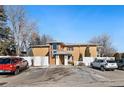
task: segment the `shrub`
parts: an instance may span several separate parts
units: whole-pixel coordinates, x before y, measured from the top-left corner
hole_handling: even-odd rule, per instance
[[[85,66],[85,64],[81,62],[81,63],[78,64],[78,66]]]
[[[81,53],[80,52],[78,61],[83,61],[83,57]]]
[[[69,61],[68,64],[70,64],[74,66],[74,61]]]
[[[124,53],[122,53],[121,56],[122,59],[124,59]]]
[[[85,57],[90,57],[91,55],[90,51],[89,46],[87,46],[85,52]]]
[[[120,60],[120,54],[119,53],[115,53],[114,56],[116,61]]]

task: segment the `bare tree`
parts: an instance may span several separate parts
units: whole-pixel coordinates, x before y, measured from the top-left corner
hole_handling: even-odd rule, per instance
[[[25,24],[26,18],[26,13],[23,7],[21,6],[7,6],[6,8],[8,16],[12,31],[13,31],[13,33],[17,47],[17,55],[21,54],[20,53],[20,51],[21,43],[22,43],[25,30],[25,28],[26,22]]]
[[[25,48],[29,47],[29,44],[36,45],[42,44],[46,44],[46,42],[54,40],[48,35],[42,35],[44,36],[39,35],[38,30],[38,24],[34,21],[35,22],[29,21],[32,19],[28,19],[26,15],[27,15],[27,13],[24,8],[23,6],[7,6],[6,8],[9,19],[10,25],[11,25],[11,29],[12,29],[15,40],[17,47],[17,55],[20,55],[20,50],[24,50],[24,46]]]
[[[41,35],[40,36],[38,32],[32,32],[31,45],[44,45],[48,42],[54,41],[54,39],[50,36],[45,34]]]
[[[112,53],[113,55],[116,51],[112,44],[111,37],[107,34],[102,34],[102,35],[95,37],[94,37],[88,42],[92,43],[97,44],[103,47],[100,48],[101,52],[101,54],[100,52],[101,56],[106,56],[104,57],[108,56],[112,56]]]
[[[26,32],[25,30],[23,37],[23,42],[24,40],[28,48],[29,46],[30,48],[30,44],[34,45],[36,41],[36,38],[41,36],[38,34],[38,24],[34,21],[30,21],[26,23],[28,24],[25,25]]]
[[[43,45],[47,43],[48,42],[54,41],[54,40],[51,36],[44,34],[43,34],[41,38],[41,44]]]
[[[17,47],[17,55],[20,55],[20,51],[26,51],[29,46],[29,45],[31,42],[33,34],[37,32],[38,31],[38,27],[36,22],[34,21],[30,21],[32,20],[27,18],[27,13],[24,8],[23,6],[7,6],[6,8],[9,19],[10,25],[11,25],[11,29],[12,29],[15,40]]]
[[[40,45],[41,43],[40,44],[41,41],[40,40],[41,36],[37,33],[39,32],[32,32],[31,37],[31,43],[30,41],[31,45]]]

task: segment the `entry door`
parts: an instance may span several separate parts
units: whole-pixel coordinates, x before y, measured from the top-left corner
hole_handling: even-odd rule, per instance
[[[64,55],[61,55],[59,56],[60,60],[60,64],[64,65]]]

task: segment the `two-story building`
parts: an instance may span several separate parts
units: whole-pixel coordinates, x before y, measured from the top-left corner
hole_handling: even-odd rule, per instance
[[[98,51],[97,49],[98,45],[94,44],[65,44],[62,42],[50,42],[45,45],[37,45],[31,46],[30,50],[28,54],[30,55],[28,56],[48,56],[49,58],[49,64],[52,65],[68,65],[68,61],[72,61],[74,62],[79,61],[79,60],[81,56],[84,57],[85,57],[86,49],[87,48],[89,48],[90,57],[97,57],[98,55]],[[82,60],[83,62],[83,59]]]

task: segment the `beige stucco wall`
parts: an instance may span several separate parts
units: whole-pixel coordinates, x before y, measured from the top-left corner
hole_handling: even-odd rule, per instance
[[[91,57],[97,57],[97,47],[96,46],[92,47],[94,46],[90,47]]]
[[[32,53],[33,55],[31,56],[46,56],[48,53],[49,51],[49,60],[50,64],[57,64],[55,62],[55,58],[56,57],[52,56],[52,47],[50,46],[46,47],[41,47],[37,48],[39,47],[35,48],[32,48]],[[72,54],[73,58],[74,61],[78,61],[79,60],[79,56],[81,52],[82,56],[85,56],[85,50],[87,46],[72,46],[74,50],[69,52]],[[91,57],[97,57],[97,46],[90,46],[89,44],[89,48],[91,55]],[[70,46],[66,46],[60,45],[58,47],[58,51],[64,51],[62,50],[67,51],[67,48]]]
[[[49,47],[48,49],[48,47],[43,47],[41,48],[32,48],[32,52],[33,56],[46,56],[48,52]]]
[[[83,55],[81,56],[85,56],[85,52],[86,46],[73,46],[73,51],[70,51],[71,55],[72,53],[73,59],[74,61],[78,61],[80,53],[81,54]],[[97,47],[95,46],[89,46],[90,54],[91,52],[91,57],[97,57]],[[68,46],[67,45],[64,49],[64,51],[67,51]]]

